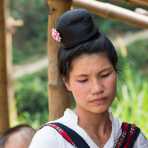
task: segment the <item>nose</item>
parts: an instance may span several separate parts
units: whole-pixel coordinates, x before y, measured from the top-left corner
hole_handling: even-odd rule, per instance
[[[91,93],[94,95],[98,94],[96,95],[101,94],[105,91],[104,90],[103,83],[99,80],[97,79],[95,80],[93,80],[91,88]]]

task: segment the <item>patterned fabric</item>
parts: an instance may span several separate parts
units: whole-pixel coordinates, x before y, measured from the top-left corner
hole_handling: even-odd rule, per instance
[[[133,148],[135,142],[140,132],[140,129],[133,124],[128,124],[130,123],[123,122],[121,128],[122,128],[122,132],[116,145],[115,144],[115,148]],[[75,131],[71,130],[68,126],[67,128],[66,126],[59,123],[49,123],[51,124],[46,124],[46,126],[49,126],[55,129],[56,129],[57,132],[67,141],[75,147],[84,148],[82,147],[89,148],[90,148],[80,135],[78,135]],[[76,137],[74,140],[73,137]],[[80,140],[81,138],[82,140],[82,141]]]
[[[140,129],[133,124],[131,124],[123,122],[121,127],[122,129],[122,131],[121,136],[120,136],[115,148],[132,148],[134,146],[134,142],[135,143],[140,132]]]
[[[55,129],[56,129],[59,134],[63,136],[62,137],[66,140],[71,144],[74,146],[75,146],[75,144],[72,140],[71,137],[66,133],[68,132],[66,132],[60,127],[58,127],[60,126],[55,123],[51,124],[53,123],[47,125]]]
[[[66,140],[53,128],[49,126],[46,126],[42,125],[44,126],[36,132],[29,147],[30,148],[73,148],[75,147]],[[93,140],[87,133],[84,129],[79,126],[78,121],[78,117],[75,111],[70,109],[66,109],[63,116],[57,120],[51,121],[45,124],[53,123],[57,122],[69,127],[80,135],[86,142],[89,146],[91,148],[99,148],[98,146]],[[109,138],[105,144],[103,148],[115,148],[116,143],[117,143],[120,136],[122,132],[122,122],[118,119],[113,116],[110,109],[109,113],[111,122],[112,122],[112,130],[111,134]],[[134,148],[148,148],[148,141],[146,137],[144,135],[142,131],[141,131],[133,147]]]

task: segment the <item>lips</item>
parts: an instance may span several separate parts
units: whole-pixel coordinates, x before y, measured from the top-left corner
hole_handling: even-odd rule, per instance
[[[101,97],[103,98],[97,98],[90,101],[90,103],[101,104],[105,102],[107,98],[105,97]]]

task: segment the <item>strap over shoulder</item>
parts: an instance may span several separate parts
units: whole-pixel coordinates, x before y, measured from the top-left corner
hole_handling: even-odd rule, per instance
[[[64,125],[65,124],[57,123],[58,122],[54,123],[56,122],[52,123],[46,124],[46,126],[49,126],[53,128],[67,141],[75,147],[78,148],[90,148],[89,146],[81,136],[76,132],[70,128]]]
[[[57,123],[53,122],[55,123],[48,123],[43,126],[49,126],[53,128],[68,142],[72,145],[77,148],[90,148],[90,147],[80,135],[76,132],[70,128],[60,123],[56,122]],[[123,122],[121,127],[122,131],[122,132],[119,138],[117,143],[115,144],[115,148],[133,148],[134,144],[135,143],[138,136],[140,132],[140,128],[136,127],[134,124],[130,124],[125,122]]]

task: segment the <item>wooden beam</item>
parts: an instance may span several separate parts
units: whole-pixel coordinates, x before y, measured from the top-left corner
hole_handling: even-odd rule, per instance
[[[143,15],[148,16],[148,11],[144,9],[140,8],[136,8],[135,11],[135,12]]]
[[[57,65],[57,57],[58,45],[51,37],[51,30],[55,25],[58,18],[63,12],[71,8],[71,0],[48,0],[49,11],[48,18],[48,84],[49,110],[49,120],[53,120],[62,116],[65,109],[65,108],[69,107],[70,103],[70,101],[68,93],[66,91],[58,72]]]
[[[148,0],[123,0],[126,2],[137,5],[141,6],[148,7]]]
[[[6,13],[5,11],[6,7],[5,0],[1,0],[0,3],[0,133],[4,132],[9,126],[9,121],[8,104],[8,89],[7,91],[8,86],[8,82],[7,63],[7,53],[6,36]]]
[[[127,9],[107,3],[103,2],[88,0],[73,0],[73,5],[76,6],[85,8],[89,10],[97,15],[101,16],[105,18],[115,19],[116,20],[121,21],[130,25],[136,26],[140,28],[148,28],[148,17],[137,13]]]
[[[14,34],[17,27],[22,27],[24,24],[25,23],[21,20],[20,19],[16,20],[14,18],[10,16],[8,16],[6,23],[7,28],[7,32],[11,34],[11,36]]]

